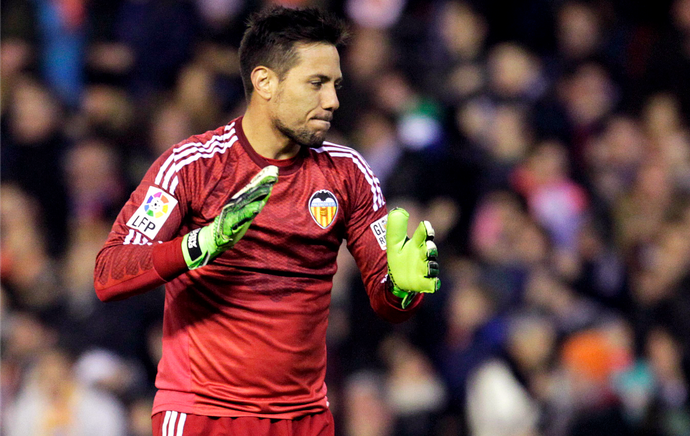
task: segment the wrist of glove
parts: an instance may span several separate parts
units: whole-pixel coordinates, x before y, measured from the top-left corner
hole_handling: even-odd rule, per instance
[[[225,251],[233,247],[244,235],[254,219],[263,208],[267,202],[278,177],[278,168],[274,166],[268,166],[260,171],[249,183],[232,197],[212,223],[207,226],[193,230],[182,238],[182,250],[185,261],[190,270],[206,265]]]
[[[437,262],[438,252],[437,248],[433,241],[434,235],[434,229],[428,221],[422,221],[410,239],[407,235],[407,227],[409,215],[404,209],[396,208],[389,213],[386,232],[389,290],[396,296],[403,299],[401,305],[403,309],[407,308],[412,302],[418,293],[433,293],[440,289],[439,266]]]
[[[401,299],[401,308],[406,309],[414,301],[419,292],[409,291],[404,291],[395,286],[390,278],[390,273],[389,271],[388,289],[392,294]]]

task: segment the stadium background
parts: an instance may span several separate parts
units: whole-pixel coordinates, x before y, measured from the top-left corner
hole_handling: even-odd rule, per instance
[[[343,252],[334,285],[329,331],[328,395],[342,436],[488,435],[497,436],[622,435],[671,436],[690,435],[690,272],[690,0],[628,1],[515,0],[314,0],[285,0],[287,5],[307,4],[325,7],[348,20],[354,35],[341,57],[345,83],[330,140],[357,147],[381,179],[389,207],[406,206],[415,221],[423,217],[435,224],[444,284],[412,321],[396,327],[375,319],[350,258]],[[102,435],[148,436],[155,367],[160,352],[162,289],[118,303],[100,304],[92,288],[93,261],[118,211],[155,156],[186,136],[217,127],[242,112],[243,98],[236,51],[248,14],[264,5],[244,0],[33,0],[3,0],[1,39],[1,214],[2,344],[1,373],[2,435],[23,435],[20,423],[39,418],[48,436],[73,423],[99,422]]]

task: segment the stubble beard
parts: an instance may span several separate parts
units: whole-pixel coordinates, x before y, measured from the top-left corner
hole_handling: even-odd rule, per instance
[[[292,129],[283,124],[281,120],[276,117],[273,121],[275,128],[293,142],[301,146],[313,148],[317,148],[320,147],[325,139],[325,132],[323,133],[315,131],[311,131],[306,128],[296,129],[298,130]]]

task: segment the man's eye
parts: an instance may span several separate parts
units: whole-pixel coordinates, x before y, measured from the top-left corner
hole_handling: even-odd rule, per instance
[[[335,89],[338,90],[342,89],[343,85],[341,82],[339,82],[335,84]]]
[[[316,89],[320,88],[322,86],[322,82],[320,81],[313,81],[309,83]]]

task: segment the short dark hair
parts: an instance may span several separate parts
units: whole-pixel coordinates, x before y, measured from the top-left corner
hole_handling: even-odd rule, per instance
[[[300,8],[292,9],[278,6],[252,14],[250,18],[239,48],[240,70],[246,96],[250,97],[253,90],[253,85],[251,81],[251,72],[258,66],[265,66],[277,72],[281,79],[297,63],[298,58],[295,48],[295,43],[327,43],[339,47],[344,44],[348,36],[347,27],[343,21],[331,14],[315,8]]]

